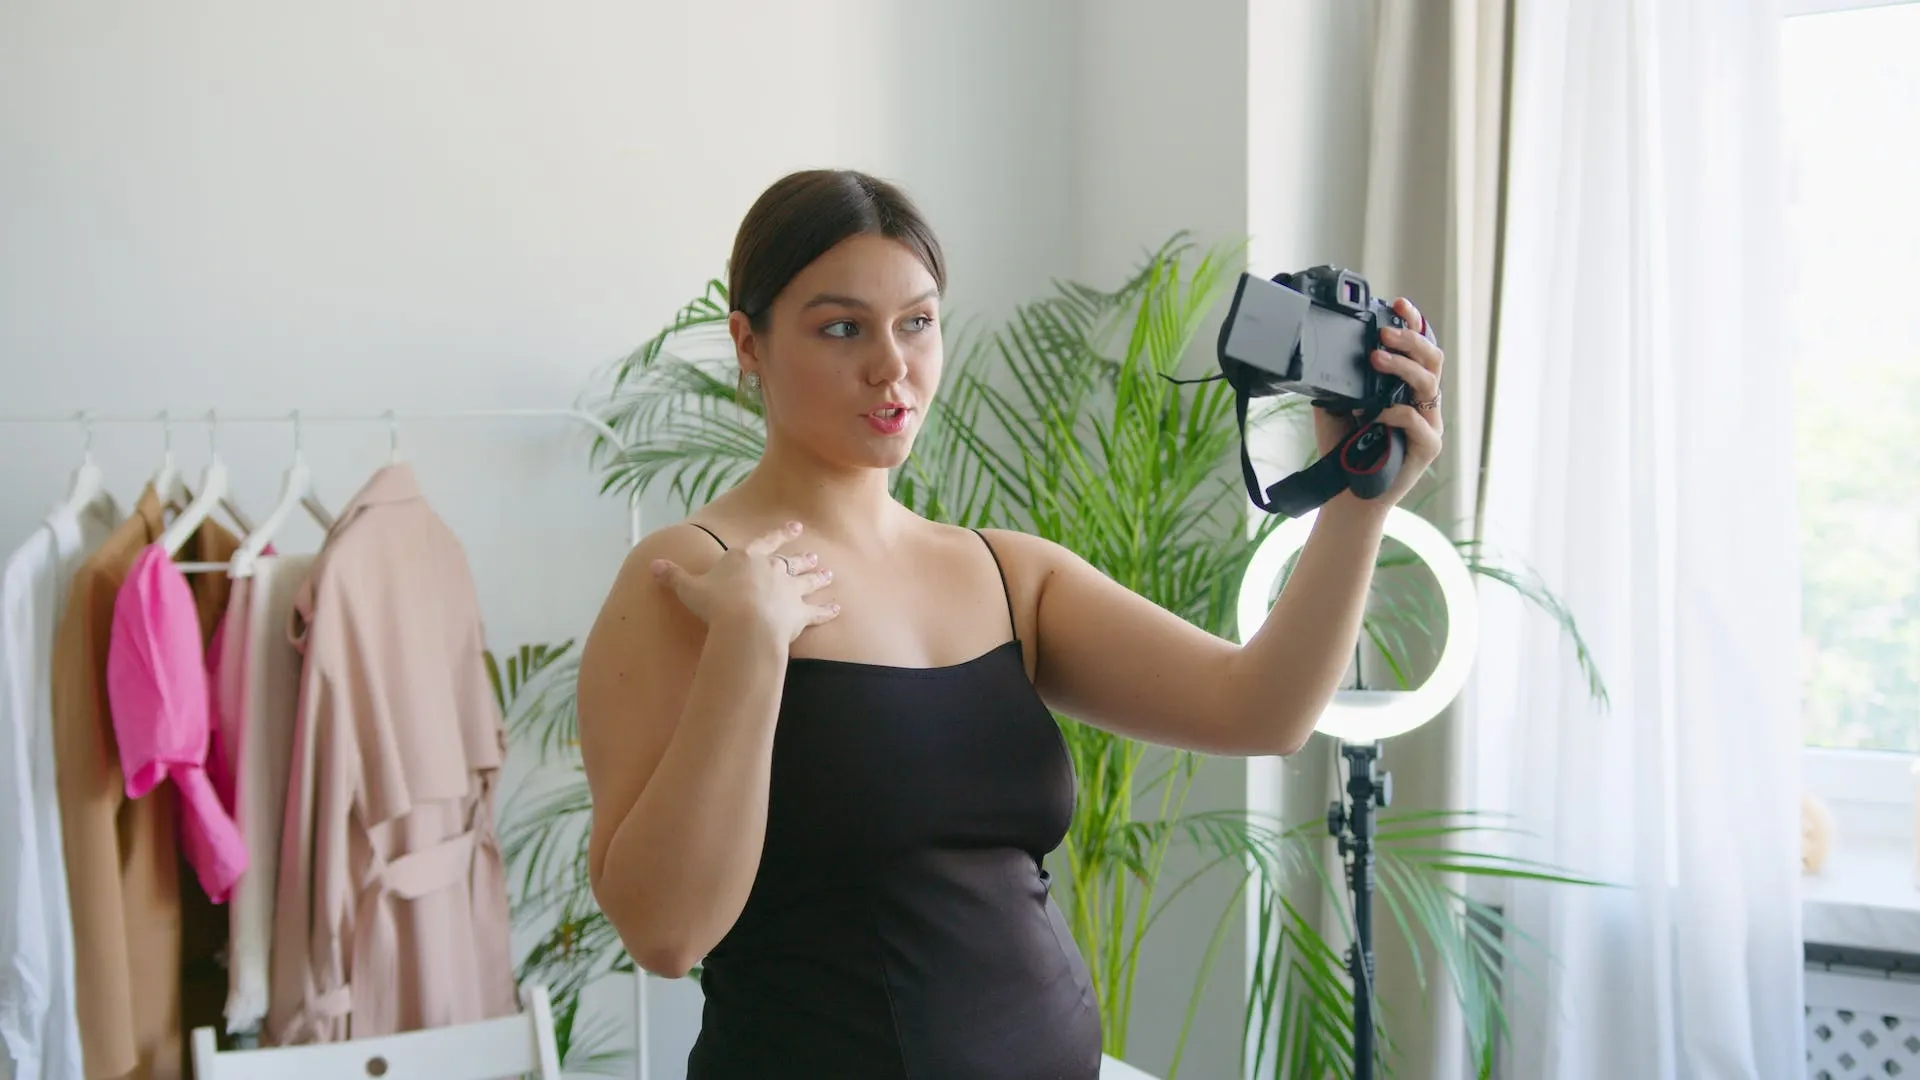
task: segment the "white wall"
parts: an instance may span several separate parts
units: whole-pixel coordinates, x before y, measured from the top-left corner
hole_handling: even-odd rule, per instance
[[[733,229],[753,196],[782,171],[816,164],[862,167],[902,180],[928,210],[948,247],[956,311],[993,314],[1064,275],[1106,281],[1179,227],[1206,241],[1253,237],[1252,257],[1269,270],[1357,254],[1358,137],[1324,95],[1352,92],[1357,31],[1340,0],[1205,0],[1183,8],[1150,0],[759,0],[735,5],[351,0],[308,7],[200,0],[106,6],[15,0],[0,12],[0,416],[95,411],[411,413],[569,403],[599,368],[651,333],[722,266]],[[552,421],[406,423],[401,440],[436,505],[468,543],[496,646],[582,633],[625,547],[625,515],[586,472],[583,438]],[[10,548],[60,492],[80,446],[76,427],[0,425],[0,547]],[[1207,939],[1220,897],[1200,897],[1154,940],[1134,1029],[1135,1060],[1163,1067],[1190,987],[1179,974]],[[1242,940],[1236,930],[1213,981],[1182,1075],[1230,1076],[1238,1043]],[[304,434],[325,497],[338,504],[386,457],[384,427],[314,424]],[[286,424],[226,424],[219,442],[249,509],[270,501],[292,445]],[[161,433],[152,425],[101,427],[95,449],[117,494],[130,498],[157,463]],[[653,1078],[678,1077],[697,1017],[697,990],[655,982]],[[1213,766],[1192,808],[1239,805],[1247,793],[1241,769]],[[178,423],[174,447],[191,473],[206,460],[202,425]],[[602,1005],[618,1014],[627,991],[612,987]]]
[[[352,3],[296,8],[210,2],[100,7],[27,0],[0,7],[0,356],[7,365],[6,413],[79,409],[372,410],[567,403],[597,366],[626,351],[722,268],[732,231],[750,199],[779,172],[811,164],[854,164],[901,178],[920,196],[952,250],[955,305],[994,310],[1042,285],[1069,253],[1066,69],[1046,52],[1064,34],[1021,4],[918,5],[879,0],[731,5]],[[0,533],[19,535],[78,447],[75,433],[5,431]],[[102,435],[115,478],[128,490],[157,457],[157,431]],[[268,498],[289,436],[233,432],[229,455],[269,455],[244,489]],[[357,461],[322,475],[342,495],[363,472]],[[575,507],[545,539],[618,518],[580,518]],[[407,431],[409,449],[429,455],[445,432]],[[447,474],[435,488],[452,496],[484,477]],[[537,426],[507,437],[549,439]],[[384,444],[372,430],[347,441]],[[597,587],[606,567],[582,570]]]
[[[865,0],[733,4],[351,2],[303,7],[195,0],[158,5],[77,5],[19,0],[0,8],[0,415],[94,411],[440,412],[467,407],[566,405],[598,368],[653,332],[723,266],[737,219],[768,181],[794,167],[849,164],[898,178],[918,196],[948,245],[956,309],[993,312],[1071,270],[1069,65],[1059,60],[1073,8],[998,0],[961,5]],[[625,550],[624,512],[596,493],[580,437],[551,420],[405,424],[402,449],[470,550],[496,646],[579,634]],[[9,550],[60,492],[81,445],[77,428],[0,425],[0,546]],[[327,499],[342,501],[387,454],[384,427],[306,424],[305,445]],[[247,509],[270,502],[292,447],[286,425],[228,425],[219,440]],[[157,427],[101,427],[95,448],[116,493],[130,499],[160,459]],[[654,1078],[679,1076],[697,1018],[697,989],[656,982]],[[206,460],[201,426],[177,425],[175,450],[192,473]],[[631,1009],[615,986],[605,1006]]]
[[[1156,0],[1083,0],[1075,43],[1078,99],[1073,164],[1077,201],[1076,269],[1087,280],[1111,280],[1131,269],[1145,252],[1183,228],[1201,242],[1238,242],[1246,231],[1246,168],[1247,66],[1243,56],[1249,0],[1196,0],[1177,4]]]

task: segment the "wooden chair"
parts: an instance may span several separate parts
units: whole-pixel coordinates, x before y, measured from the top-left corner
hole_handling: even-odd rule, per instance
[[[540,1080],[562,1080],[550,1000],[544,985],[521,987],[521,1014],[473,1023],[335,1043],[241,1050],[218,1051],[215,1030],[205,1026],[192,1031],[192,1054],[195,1080],[347,1080],[364,1076],[384,1080],[499,1080],[506,1077],[534,1077]]]

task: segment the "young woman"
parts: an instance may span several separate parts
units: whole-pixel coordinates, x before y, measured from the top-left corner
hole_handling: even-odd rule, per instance
[[[1074,807],[1075,776],[1049,708],[1136,739],[1215,754],[1290,754],[1305,742],[1350,660],[1386,513],[1438,455],[1441,350],[1420,334],[1391,333],[1373,362],[1410,383],[1416,403],[1384,414],[1407,435],[1407,463],[1394,490],[1373,502],[1342,495],[1323,507],[1296,571],[1260,632],[1244,648],[1205,632],[1118,585],[1062,546],[1015,532],[956,528],[922,519],[889,498],[888,471],[904,462],[941,382],[943,258],[931,228],[897,188],[859,172],[810,170],[778,180],[748,211],[730,259],[731,332],[744,385],[765,403],[765,454],[741,484],[633,549],[584,647],[579,690],[580,736],[594,807],[589,866],[596,897],[640,967],[673,978],[702,963],[703,1027],[688,1064],[692,1080],[834,1078],[1094,1080],[1100,1064],[1100,1022],[1083,962],[1051,897],[1042,858],[1062,840]],[[1321,449],[1336,444],[1350,420],[1318,414]],[[1404,299],[1396,305],[1412,327],[1426,323]]]

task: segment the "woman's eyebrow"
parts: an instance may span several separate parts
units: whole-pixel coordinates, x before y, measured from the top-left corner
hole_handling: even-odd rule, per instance
[[[822,293],[814,296],[803,305],[803,310],[824,306],[838,306],[862,310],[871,310],[871,305],[862,299],[842,294]],[[931,289],[913,298],[904,306],[911,306],[936,297],[939,290]]]

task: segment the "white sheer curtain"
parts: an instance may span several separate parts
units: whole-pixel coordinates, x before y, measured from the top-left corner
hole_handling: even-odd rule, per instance
[[[1483,531],[1496,557],[1524,559],[1571,605],[1611,692],[1610,709],[1595,705],[1562,637],[1503,588],[1488,586],[1465,805],[1511,809],[1537,838],[1522,850],[1624,887],[1611,889],[1516,886],[1508,897],[1510,917],[1553,956],[1525,953],[1532,974],[1514,974],[1506,995],[1514,1032],[1506,1078],[1748,1080],[1804,1076],[1798,877],[1798,583],[1783,287],[1776,99],[1779,8],[1767,0],[1520,0],[1515,9],[1509,169]]]

